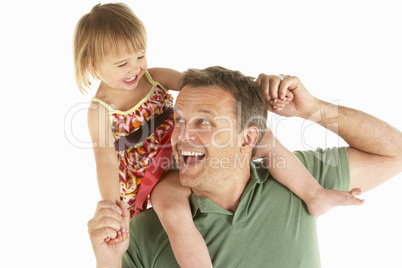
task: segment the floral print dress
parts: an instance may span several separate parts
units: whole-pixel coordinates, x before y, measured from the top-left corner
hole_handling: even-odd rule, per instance
[[[161,84],[153,80],[148,71],[144,72],[149,82],[153,85],[151,90],[146,97],[135,106],[127,111],[121,111],[113,109],[110,105],[97,98],[92,98],[92,101],[97,102],[104,106],[108,111],[112,125],[113,138],[119,164],[119,170],[120,192],[121,199],[125,201],[132,217],[147,207],[149,200],[149,195],[163,171],[169,167],[172,157],[170,141],[170,136],[174,126],[173,115],[173,98]]]

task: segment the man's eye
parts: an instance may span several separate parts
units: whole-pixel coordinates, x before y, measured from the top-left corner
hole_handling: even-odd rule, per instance
[[[204,125],[211,125],[211,124],[208,120],[204,119],[200,119],[199,122],[199,124]]]
[[[185,120],[183,118],[177,117],[175,120],[175,122],[176,124],[181,123],[185,123]]]

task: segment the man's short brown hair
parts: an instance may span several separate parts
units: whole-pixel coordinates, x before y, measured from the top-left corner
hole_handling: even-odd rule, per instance
[[[262,90],[258,85],[254,77],[246,76],[239,71],[234,71],[219,66],[215,66],[204,69],[189,69],[185,72],[180,81],[180,89],[186,86],[197,87],[201,87],[218,86],[224,90],[232,94],[236,102],[236,107],[234,107],[235,115],[237,117],[239,133],[245,128],[251,126],[256,126],[259,130],[258,144],[262,137],[266,128],[268,109]],[[253,149],[253,156],[255,152],[255,148]]]

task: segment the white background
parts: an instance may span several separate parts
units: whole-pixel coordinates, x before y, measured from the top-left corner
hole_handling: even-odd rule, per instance
[[[86,107],[94,91],[85,96],[80,94],[74,82],[72,59],[72,36],[76,21],[98,1],[23,1],[6,1],[1,7],[1,101],[2,118],[1,133],[2,149],[0,198],[1,202],[1,231],[2,245],[1,260],[8,267],[94,267],[95,263],[87,233],[87,221],[91,218],[99,196],[96,182],[94,161],[86,125]],[[262,72],[275,74],[280,73],[297,75],[312,94],[325,100],[356,108],[377,116],[402,130],[401,105],[402,42],[401,33],[402,19],[399,1],[233,1],[145,1],[126,1],[144,22],[148,32],[148,53],[149,67],[168,67],[182,71],[190,67],[202,68],[213,65],[221,65],[254,76]],[[388,182],[364,195],[367,203],[362,207],[337,208],[319,218],[319,235],[323,267],[402,267],[402,227],[401,204],[402,175],[400,174]],[[344,145],[342,141],[320,128],[308,125],[297,119],[283,119],[274,117],[272,126],[280,140],[291,150]],[[303,130],[307,137],[302,139]]]

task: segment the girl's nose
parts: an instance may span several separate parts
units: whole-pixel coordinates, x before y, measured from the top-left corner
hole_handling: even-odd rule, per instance
[[[140,67],[138,65],[134,65],[134,67],[133,65],[131,69],[130,67],[129,74],[137,75],[140,71]]]

